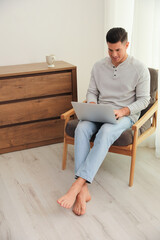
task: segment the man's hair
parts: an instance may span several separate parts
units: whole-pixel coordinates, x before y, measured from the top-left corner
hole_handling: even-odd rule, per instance
[[[106,42],[112,43],[116,43],[120,41],[122,44],[124,41],[128,41],[128,35],[125,29],[121,28],[116,27],[118,28],[113,28],[108,31],[106,35]]]

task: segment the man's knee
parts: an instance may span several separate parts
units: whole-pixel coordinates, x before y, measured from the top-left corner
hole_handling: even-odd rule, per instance
[[[92,129],[89,123],[90,122],[84,121],[80,121],[77,126],[75,131],[75,135],[78,136],[84,135],[88,137],[88,138],[91,137],[92,133]]]
[[[100,145],[101,143],[112,144],[113,140],[114,141],[116,133],[115,135],[115,133],[112,128],[109,124],[104,125],[106,124],[104,124],[101,128],[97,134],[96,139],[98,143],[99,141]]]
[[[101,136],[108,136],[113,135],[113,130],[111,124],[105,124],[101,127],[100,132]]]

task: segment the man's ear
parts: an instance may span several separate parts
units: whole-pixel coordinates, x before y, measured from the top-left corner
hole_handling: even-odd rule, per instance
[[[128,40],[126,43],[126,50],[128,48],[129,44]]]

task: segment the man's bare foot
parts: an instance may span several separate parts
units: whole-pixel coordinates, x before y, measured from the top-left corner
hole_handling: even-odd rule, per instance
[[[65,208],[71,208],[73,205],[75,201],[77,196],[80,192],[83,186],[86,181],[85,179],[79,177],[72,185],[71,187],[66,194],[59,199],[58,198],[57,203],[61,206]]]
[[[90,201],[91,199],[90,192],[89,194],[88,188],[86,183],[85,183],[82,188],[80,192],[77,196],[76,201],[73,208],[73,211],[76,215],[81,216],[79,215],[84,215],[86,210],[86,202]]]

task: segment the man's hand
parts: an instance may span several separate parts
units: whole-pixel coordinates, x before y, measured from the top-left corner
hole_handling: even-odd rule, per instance
[[[126,107],[116,110],[114,110],[115,115],[116,119],[119,119],[121,117],[130,115],[130,111],[128,107]]]

